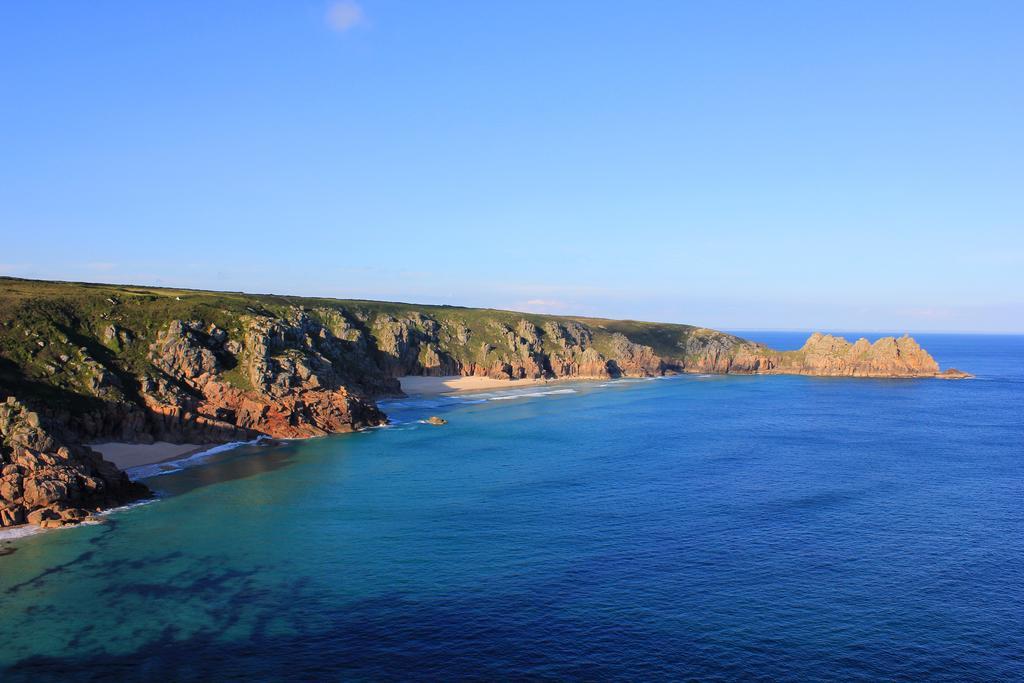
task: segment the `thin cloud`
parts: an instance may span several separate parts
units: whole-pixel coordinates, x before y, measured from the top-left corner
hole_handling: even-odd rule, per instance
[[[361,6],[353,0],[340,0],[330,4],[327,10],[326,19],[328,26],[334,31],[340,33],[344,33],[365,23],[365,15]]]
[[[567,310],[572,307],[564,301],[550,299],[536,298],[514,304],[513,308],[527,312],[544,313],[559,313]]]

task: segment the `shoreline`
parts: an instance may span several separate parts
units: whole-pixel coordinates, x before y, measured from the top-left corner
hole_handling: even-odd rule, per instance
[[[540,386],[571,381],[596,381],[601,378],[579,377],[539,378],[521,379],[501,379],[489,377],[453,375],[443,376],[422,376],[410,375],[398,377],[402,391],[410,396],[421,396],[442,395],[470,391],[493,389],[513,389],[521,387]]]
[[[158,471],[139,471],[151,467],[173,463],[184,463],[198,456],[211,455],[242,446],[256,444],[262,439],[258,438],[252,441],[219,443],[201,445],[195,444],[172,444],[168,442],[156,442],[152,444],[142,444],[126,442],[107,442],[87,445],[103,455],[104,459],[114,463],[134,481],[180,470],[184,467],[173,467]],[[0,544],[7,545],[19,539],[50,531],[59,531],[89,524],[90,522],[48,529],[27,523],[9,527],[0,528]],[[158,501],[159,495],[149,498],[133,501],[96,512],[95,516],[99,517]],[[119,459],[112,460],[108,453]],[[121,464],[125,462],[134,463],[129,465]]]
[[[198,463],[213,455],[245,446],[258,444],[268,437],[261,436],[249,441],[235,441],[220,443],[207,444],[177,456],[153,462],[143,463],[124,469],[125,473],[134,481],[179,471],[188,467],[186,466],[173,466],[178,463],[187,463],[194,460]]]
[[[176,444],[163,441],[159,441],[149,444],[111,441],[98,443],[85,444],[90,448],[100,453],[105,460],[112,463],[122,470],[126,470],[142,466],[183,459],[214,447],[220,444]]]
[[[468,391],[505,390],[570,382],[608,381],[683,376],[742,376],[757,377],[786,376],[837,379],[877,379],[920,380],[927,379],[950,380],[974,379],[974,375],[951,368],[941,372],[932,374],[853,374],[845,375],[824,373],[770,370],[754,372],[707,372],[696,370],[686,370],[647,377],[622,376],[618,377],[591,377],[569,376],[551,378],[503,379],[487,377],[452,375],[444,376],[424,376],[410,375],[398,377],[402,391],[410,397],[437,396],[462,393]]]
[[[265,436],[251,441],[199,444],[178,444],[162,441],[152,443],[106,442],[86,444],[135,480],[144,479],[181,470],[183,467],[158,467],[175,463],[183,463],[199,456],[212,455],[241,446],[259,443]],[[471,391],[506,390],[570,383],[638,381],[687,376],[705,377],[742,374],[685,372],[649,377],[583,377],[575,376],[550,378],[502,379],[487,377],[454,375],[442,376],[403,376],[398,378],[402,391],[411,397],[455,395]],[[781,372],[743,373],[752,376],[784,375],[842,379],[923,379],[927,378],[950,379],[973,378],[971,374],[947,371],[936,375],[898,376],[839,376]],[[48,530],[28,523],[0,529],[0,543],[7,544],[15,540]],[[102,515],[138,505],[134,502],[96,513]]]

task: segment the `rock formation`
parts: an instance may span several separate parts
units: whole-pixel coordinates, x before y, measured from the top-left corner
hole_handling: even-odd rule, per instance
[[[781,354],[772,371],[792,374],[869,377],[910,377],[935,376],[939,374],[939,367],[932,357],[909,336],[899,338],[887,337],[879,339],[873,344],[862,338],[852,344],[843,338],[814,333],[800,350]]]

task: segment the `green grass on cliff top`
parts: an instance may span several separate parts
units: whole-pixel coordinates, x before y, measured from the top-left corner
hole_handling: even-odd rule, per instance
[[[158,327],[173,319],[202,319],[229,330],[237,324],[239,316],[248,314],[283,315],[290,307],[317,308],[341,308],[351,312],[361,311],[371,316],[386,314],[399,318],[416,311],[439,320],[447,319],[461,322],[474,331],[474,340],[487,339],[493,321],[504,323],[514,329],[520,320],[526,319],[539,327],[550,321],[585,323],[599,338],[602,332],[623,334],[634,342],[650,346],[661,356],[679,356],[679,341],[695,333],[725,334],[688,325],[585,317],[548,315],[491,309],[351,299],[323,298],[121,285],[30,280],[0,276],[0,321],[9,323],[37,307],[52,308],[55,304],[86,320],[80,321],[98,327],[113,323],[154,333]]]

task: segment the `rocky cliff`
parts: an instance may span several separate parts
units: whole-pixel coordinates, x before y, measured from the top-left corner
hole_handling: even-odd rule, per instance
[[[44,282],[0,278],[0,400],[8,400],[0,507],[0,526],[30,521],[60,523],[80,518],[81,511],[116,503],[139,493],[110,465],[80,444],[99,441],[214,443],[258,437],[300,438],[356,430],[387,421],[374,402],[378,397],[400,395],[399,377],[407,375],[472,375],[511,379],[524,378],[654,376],[670,373],[771,373],[880,377],[931,377],[940,374],[936,362],[909,337],[850,342],[826,335],[813,335],[799,351],[781,352],[718,331],[690,326],[537,315],[490,310],[137,287]],[[49,435],[24,441],[26,419]],[[49,468],[42,479],[27,477],[37,460]],[[63,483],[44,487],[25,488],[36,479]]]

